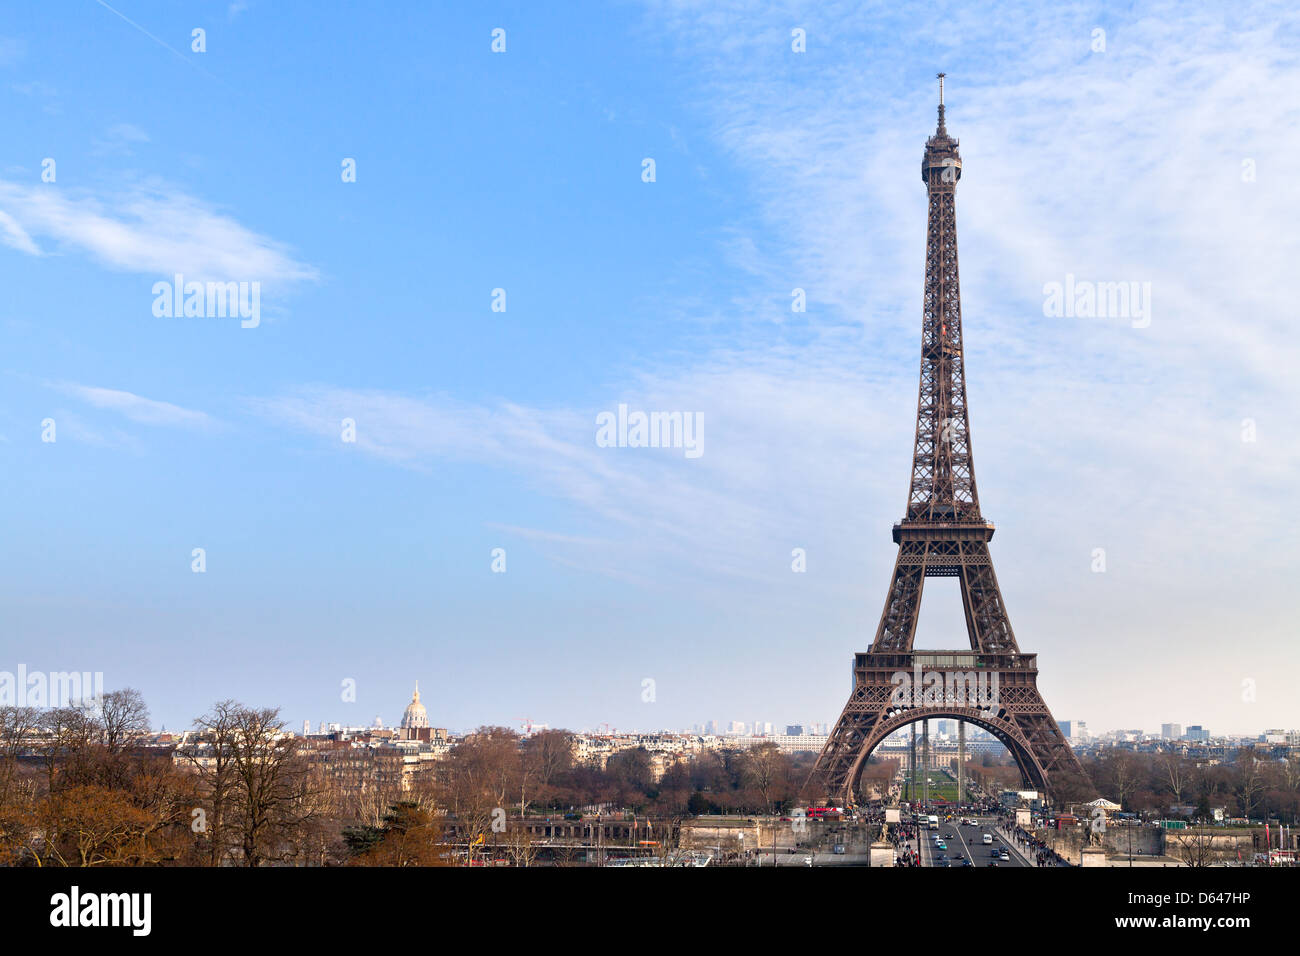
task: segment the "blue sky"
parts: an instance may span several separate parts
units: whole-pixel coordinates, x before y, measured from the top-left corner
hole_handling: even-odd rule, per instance
[[[0,283],[0,535],[0,670],[91,670],[143,691],[158,722],[180,727],[221,697],[280,706],[290,722],[397,720],[417,678],[433,721],[454,728],[529,719],[559,727],[675,728],[706,720],[833,721],[844,701],[851,655],[871,642],[894,555],[888,527],[903,514],[914,413],[926,210],[918,162],[934,123],[935,71],[946,70],[949,126],[966,162],[957,201],[971,416],[983,511],[999,524],[993,554],[1022,649],[1040,654],[1041,685],[1058,719],[1152,730],[1163,720],[1241,731],[1297,724],[1295,477],[1294,271],[1300,198],[1290,166],[1300,141],[1297,13],[1283,4],[1073,6],[936,4],[924,18],[882,4],[619,3],[541,10],[534,4],[85,3],[19,9],[0,27]],[[173,275],[261,283],[261,321],[154,317],[152,285]],[[699,413],[705,452],[596,447],[595,416],[618,406]],[[1152,283],[1152,323],[1044,316],[1044,285],[1065,278]],[[964,645],[955,591],[930,582],[917,646]],[[807,574],[789,570],[794,547],[807,549]],[[791,289],[806,289],[807,312],[791,312]],[[341,419],[356,420],[357,442],[340,441]],[[190,571],[194,547],[206,549],[207,572]],[[507,573],[491,573],[496,547],[507,549]],[[206,53],[191,52],[193,28],[206,30]],[[792,29],[806,30],[807,52],[791,51]],[[491,52],[493,28],[506,30],[506,52]]]

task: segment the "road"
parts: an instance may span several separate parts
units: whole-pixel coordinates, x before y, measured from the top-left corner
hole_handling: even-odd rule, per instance
[[[973,868],[994,866],[1001,867],[1026,867],[1030,864],[997,828],[993,817],[975,817],[975,826],[963,826],[957,823],[958,818],[950,822],[941,822],[939,831],[921,831],[921,855],[922,867],[940,867],[942,858],[946,856],[950,866],[959,867],[959,856],[970,861]],[[936,849],[934,839],[936,833],[944,838],[947,848],[945,852]],[[1008,860],[995,859],[990,852],[994,849],[1007,850]],[[994,838],[993,846],[983,844],[983,836],[986,832]]]

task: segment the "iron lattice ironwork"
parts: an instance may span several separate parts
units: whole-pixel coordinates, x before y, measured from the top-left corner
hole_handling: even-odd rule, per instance
[[[966,401],[954,194],[962,169],[957,141],[946,133],[942,73],[936,134],[927,139],[921,171],[928,193],[928,222],[918,408],[910,486],[905,518],[892,529],[900,551],[871,650],[855,655],[853,692],[815,765],[810,783],[830,799],[852,804],[866,759],[887,736],[919,720],[940,717],[967,721],[990,731],[1010,750],[1026,782],[1060,800],[1092,792],[1092,787],[1036,687],[1036,655],[1020,653],[988,550],[995,526],[980,513]],[[958,577],[971,649],[958,651],[912,651],[925,578],[935,576]],[[962,693],[972,677],[985,681],[983,696]]]

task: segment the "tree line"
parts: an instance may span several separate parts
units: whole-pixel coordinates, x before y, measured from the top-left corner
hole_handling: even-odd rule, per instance
[[[322,754],[288,731],[277,710],[221,700],[194,721],[193,728],[176,747],[141,746],[149,730],[148,708],[138,691],[127,689],[104,694],[93,707],[52,708],[0,707],[0,866],[192,865],[215,866],[433,865],[470,852],[490,833],[496,846],[515,846],[521,859],[528,855],[519,821],[541,817],[576,818],[624,813],[667,822],[666,833],[687,817],[710,814],[785,814],[817,796],[804,790],[815,755],[783,753],[770,742],[741,750],[709,750],[668,762],[642,747],[614,752],[603,766],[576,759],[573,734],[553,729],[522,737],[509,727],[483,726],[403,779],[372,780],[350,787],[328,772]],[[1134,811],[1167,814],[1174,805],[1193,805],[1199,817],[1225,806],[1228,815],[1295,822],[1300,812],[1300,758],[1273,762],[1245,748],[1228,763],[1212,764],[1173,753],[1152,754],[1113,749],[1084,764],[1100,792]],[[1018,786],[1018,775],[1007,759],[987,756],[967,764],[967,777],[989,791]],[[884,796],[897,770],[896,761],[873,761],[864,770],[862,790]]]
[[[1085,767],[1103,795],[1121,804],[1125,811],[1170,816],[1174,806],[1191,807],[1193,819],[1211,819],[1213,810],[1223,808],[1227,817],[1259,820],[1271,818],[1294,824],[1300,817],[1300,754],[1293,752],[1284,760],[1267,759],[1252,748],[1240,748],[1227,761],[1215,762],[1203,757],[1186,756],[1177,751],[1141,752],[1119,748],[1104,749],[1095,759],[1085,761]]]
[[[525,737],[506,727],[484,726],[463,738],[444,758],[426,762],[407,779],[345,786],[327,772],[321,754],[290,733],[277,710],[222,700],[194,721],[193,728],[176,747],[142,746],[149,729],[149,711],[139,691],[127,689],[104,694],[94,705],[54,708],[0,707],[0,865],[39,866],[167,865],[214,866],[430,865],[449,861],[457,843],[471,847],[506,821],[506,844],[524,816],[577,817],[621,812],[671,821],[706,813],[785,813],[798,804],[814,755],[784,755],[772,743],[735,751],[705,751],[656,771],[654,754],[642,748],[616,752],[603,767],[575,759],[572,733],[550,729]],[[893,765],[871,765],[866,778],[887,791]]]

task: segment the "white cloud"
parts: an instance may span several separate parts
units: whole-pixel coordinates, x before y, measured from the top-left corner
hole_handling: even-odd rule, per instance
[[[0,221],[7,245],[36,255],[35,237],[46,237],[61,246],[82,250],[110,268],[156,276],[168,276],[178,272],[194,280],[257,281],[268,284],[316,279],[317,270],[295,259],[286,246],[249,229],[200,200],[172,188],[141,189],[110,197],[68,192],[52,184],[20,184],[0,181]]]
[[[151,425],[205,427],[214,424],[214,420],[205,413],[188,409],[166,402],[146,398],[126,391],[72,384],[60,384],[59,390],[98,408],[116,412],[136,422]]]
[[[41,251],[20,224],[7,213],[0,211],[0,230],[3,234],[2,240],[4,244],[30,255],[40,255]]]

